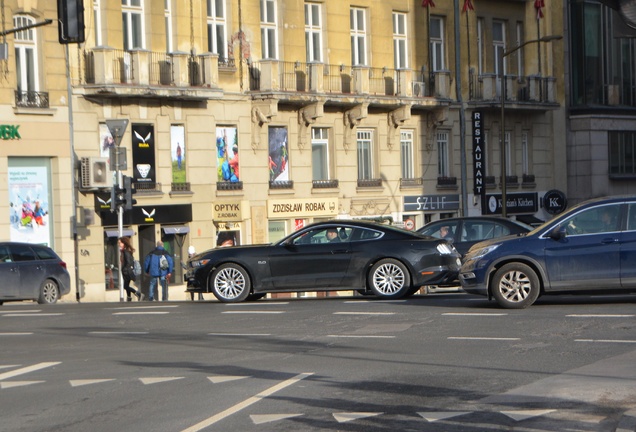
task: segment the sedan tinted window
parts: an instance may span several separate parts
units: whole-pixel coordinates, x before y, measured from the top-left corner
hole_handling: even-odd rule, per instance
[[[32,249],[29,247],[21,245],[11,245],[11,251],[13,258],[13,260],[17,262],[22,261],[33,261],[37,259]]]

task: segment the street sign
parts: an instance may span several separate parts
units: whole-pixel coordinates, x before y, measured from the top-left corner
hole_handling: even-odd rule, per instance
[[[114,140],[116,146],[119,146],[129,122],[129,119],[116,119],[112,120],[106,120],[106,124]]]

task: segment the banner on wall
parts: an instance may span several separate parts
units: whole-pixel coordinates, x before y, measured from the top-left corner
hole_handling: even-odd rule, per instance
[[[237,127],[217,127],[216,132],[217,181],[221,182],[225,181],[234,182],[240,181],[239,166],[239,156]]]
[[[133,124],[132,129],[133,183],[143,183],[152,184],[156,183],[155,156],[155,144],[154,129],[153,125]]]
[[[186,174],[185,161],[186,155],[185,132],[184,126],[180,125],[172,125],[170,129],[171,137],[171,149],[172,171],[172,182],[178,184],[182,184],[186,183]]]
[[[268,131],[269,161],[270,181],[288,181],[289,179],[288,136],[286,127],[269,127]]]
[[[48,182],[48,172],[46,167],[30,166],[32,167],[8,167],[8,184],[10,204],[10,240],[16,242],[36,243],[51,246],[51,230],[49,222],[49,208],[50,202]]]

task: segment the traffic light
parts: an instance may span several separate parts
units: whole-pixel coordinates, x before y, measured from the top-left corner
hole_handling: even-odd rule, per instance
[[[84,12],[83,0],[57,0],[58,18],[58,38],[60,44],[79,43],[83,43],[85,40],[85,35]]]
[[[119,207],[124,205],[125,201],[125,190],[118,185],[113,185],[111,192],[111,211],[116,211]]]
[[[123,205],[125,210],[132,210],[134,204],[138,202],[132,197],[136,192],[132,182],[132,178],[128,176],[123,176],[124,196],[124,201]]]

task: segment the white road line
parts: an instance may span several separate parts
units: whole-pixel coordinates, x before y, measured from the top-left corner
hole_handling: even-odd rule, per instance
[[[0,333],[0,336],[18,336],[29,335],[33,335],[33,333],[31,332],[17,332],[13,333]]]
[[[126,306],[110,308],[104,308],[107,310],[126,310],[130,309],[135,310],[146,310],[150,309],[167,308],[177,308],[180,306],[178,305],[159,305],[155,306]]]
[[[632,344],[636,344],[636,340],[620,340],[600,339],[575,339],[575,342],[582,342],[603,343],[617,343]]]
[[[111,314],[114,315],[163,315],[168,314],[171,312],[165,311],[141,311],[135,312],[132,311],[128,312],[115,312]]]
[[[388,315],[395,315],[395,313],[387,312],[335,312],[332,314],[337,315],[373,315],[377,316]]]
[[[182,431],[183,432],[197,432],[222,420],[238,412],[243,409],[248,407],[263,399],[314,374],[312,373],[302,373],[294,377],[278,384],[225,410],[198,423]]]
[[[224,306],[229,307],[235,307],[254,306],[272,306],[283,305],[287,305],[290,303],[288,302],[249,302],[245,303],[237,303],[227,304]]]
[[[233,337],[235,336],[242,337],[249,336],[247,337],[260,336],[271,336],[271,334],[267,334],[247,333],[208,333],[209,336],[226,336]]]
[[[0,314],[4,314],[23,313],[37,313],[42,311],[40,310],[2,310],[1,312],[0,310]]]
[[[8,314],[4,314],[1,316],[6,317],[32,317],[51,316],[58,316],[65,315],[65,313],[40,313],[36,314],[28,313],[12,313]]]
[[[406,300],[348,300],[350,301],[345,301],[342,303],[347,304],[360,304],[379,303],[404,303],[408,301]]]
[[[120,334],[129,335],[141,335],[150,333],[148,332],[143,332],[123,331],[92,331],[87,333],[90,333],[88,334],[103,335],[122,335]]]
[[[251,310],[253,311],[223,311],[222,314],[283,314],[287,312],[283,311],[255,311]]]
[[[506,316],[509,314],[505,313],[471,313],[457,312],[454,312],[450,313],[443,313],[442,316]]]
[[[499,341],[516,341],[521,339],[519,338],[504,338],[482,337],[449,337],[446,339],[453,340],[478,340]]]
[[[566,317],[570,317],[593,318],[630,318],[636,316],[633,314],[568,314],[570,315],[566,315]]]
[[[43,362],[38,364],[18,369],[13,371],[7,372],[0,374],[0,381],[3,380],[35,371],[46,368],[61,364],[61,362]]]
[[[387,339],[391,339],[395,338],[395,336],[391,336],[383,335],[385,336],[379,335],[327,335],[327,337],[334,338],[372,338]]]

